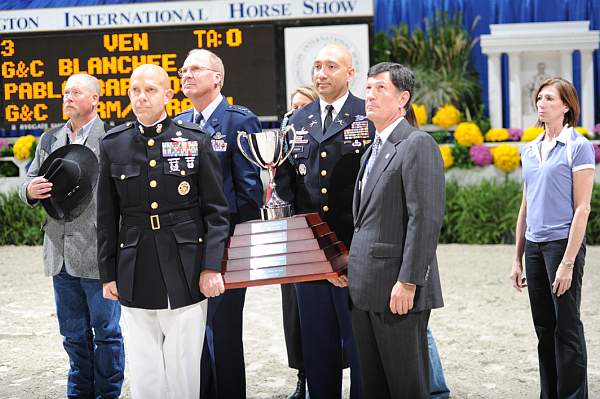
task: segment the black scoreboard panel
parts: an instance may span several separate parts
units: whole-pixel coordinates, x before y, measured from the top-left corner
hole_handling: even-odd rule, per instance
[[[229,101],[247,106],[264,120],[273,120],[278,116],[277,99],[277,76],[282,72],[276,59],[276,27],[272,25],[231,25],[181,26],[140,29],[128,29],[93,31],[76,31],[10,35],[0,37],[0,59],[2,70],[0,109],[0,129],[13,130],[45,129],[68,120],[62,113],[62,87],[72,73],[85,72],[98,78],[103,88],[99,106],[99,114],[102,119],[118,124],[134,118],[127,96],[130,74],[137,65],[148,63],[160,65],[168,72],[175,95],[173,100],[167,105],[167,110],[172,116],[192,106],[182,93],[177,71],[192,48],[202,48],[211,50],[221,57],[225,65],[225,82],[223,93]]]

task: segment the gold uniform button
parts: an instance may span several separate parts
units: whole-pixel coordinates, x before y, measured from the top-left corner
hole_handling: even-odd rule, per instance
[[[149,162],[149,166],[151,167],[155,167],[157,164],[156,160],[152,159],[154,160],[150,160]]]
[[[151,208],[153,209],[157,209],[159,205],[158,204],[157,202],[152,202],[151,204]]]
[[[123,173],[120,177],[121,180],[125,180],[126,177]]]
[[[199,243],[203,243],[203,239],[201,238],[199,238],[198,241]]]
[[[156,180],[151,180],[149,184],[151,188],[155,188],[157,187],[157,183]]]
[[[322,208],[324,212],[328,212],[329,211],[329,207],[326,205],[324,206],[322,207],[324,208]]]
[[[327,175],[327,171],[326,170],[322,170],[321,172],[321,176],[326,176]]]
[[[186,175],[186,171],[185,170],[181,170],[181,172],[180,172],[182,176],[185,176]]]
[[[123,248],[124,247],[124,243],[121,243],[120,246],[120,248]]]
[[[327,156],[327,152],[323,151],[324,152],[320,152],[322,153],[320,154],[322,158],[325,158]]]
[[[326,194],[327,193],[327,189],[326,188],[322,188],[321,191],[322,194]]]
[[[154,146],[155,142],[154,139],[149,139],[147,143],[148,146],[150,147]]]

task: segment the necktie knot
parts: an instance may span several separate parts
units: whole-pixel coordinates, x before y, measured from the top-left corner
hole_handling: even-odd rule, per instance
[[[204,123],[204,121],[203,114],[199,112],[194,121],[194,122],[202,127],[203,127]]]

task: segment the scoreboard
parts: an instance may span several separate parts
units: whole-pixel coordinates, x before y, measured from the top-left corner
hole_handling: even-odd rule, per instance
[[[211,50],[223,59],[225,70],[223,93],[230,103],[237,103],[249,107],[264,121],[275,121],[285,108],[285,96],[278,87],[283,87],[277,78],[283,75],[283,61],[277,62],[276,56],[283,53],[283,46],[277,39],[275,24],[224,24],[219,25],[180,26],[107,30],[46,32],[40,33],[7,34],[0,37],[1,88],[0,111],[0,129],[17,130],[45,129],[65,122],[67,118],[62,112],[62,89],[68,77],[74,73],[88,73],[99,79],[102,89],[98,112],[102,119],[117,124],[134,118],[127,95],[130,74],[138,65],[148,63],[160,65],[169,73],[171,86],[176,94],[166,108],[171,117],[192,106],[183,94],[177,72],[191,49],[200,48]]]

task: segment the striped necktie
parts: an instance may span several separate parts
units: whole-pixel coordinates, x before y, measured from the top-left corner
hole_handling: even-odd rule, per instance
[[[372,151],[366,165],[364,173],[363,184],[363,188],[368,178],[370,172],[379,152],[382,142],[381,138],[379,134],[378,135],[377,133],[374,141],[371,147]]]

